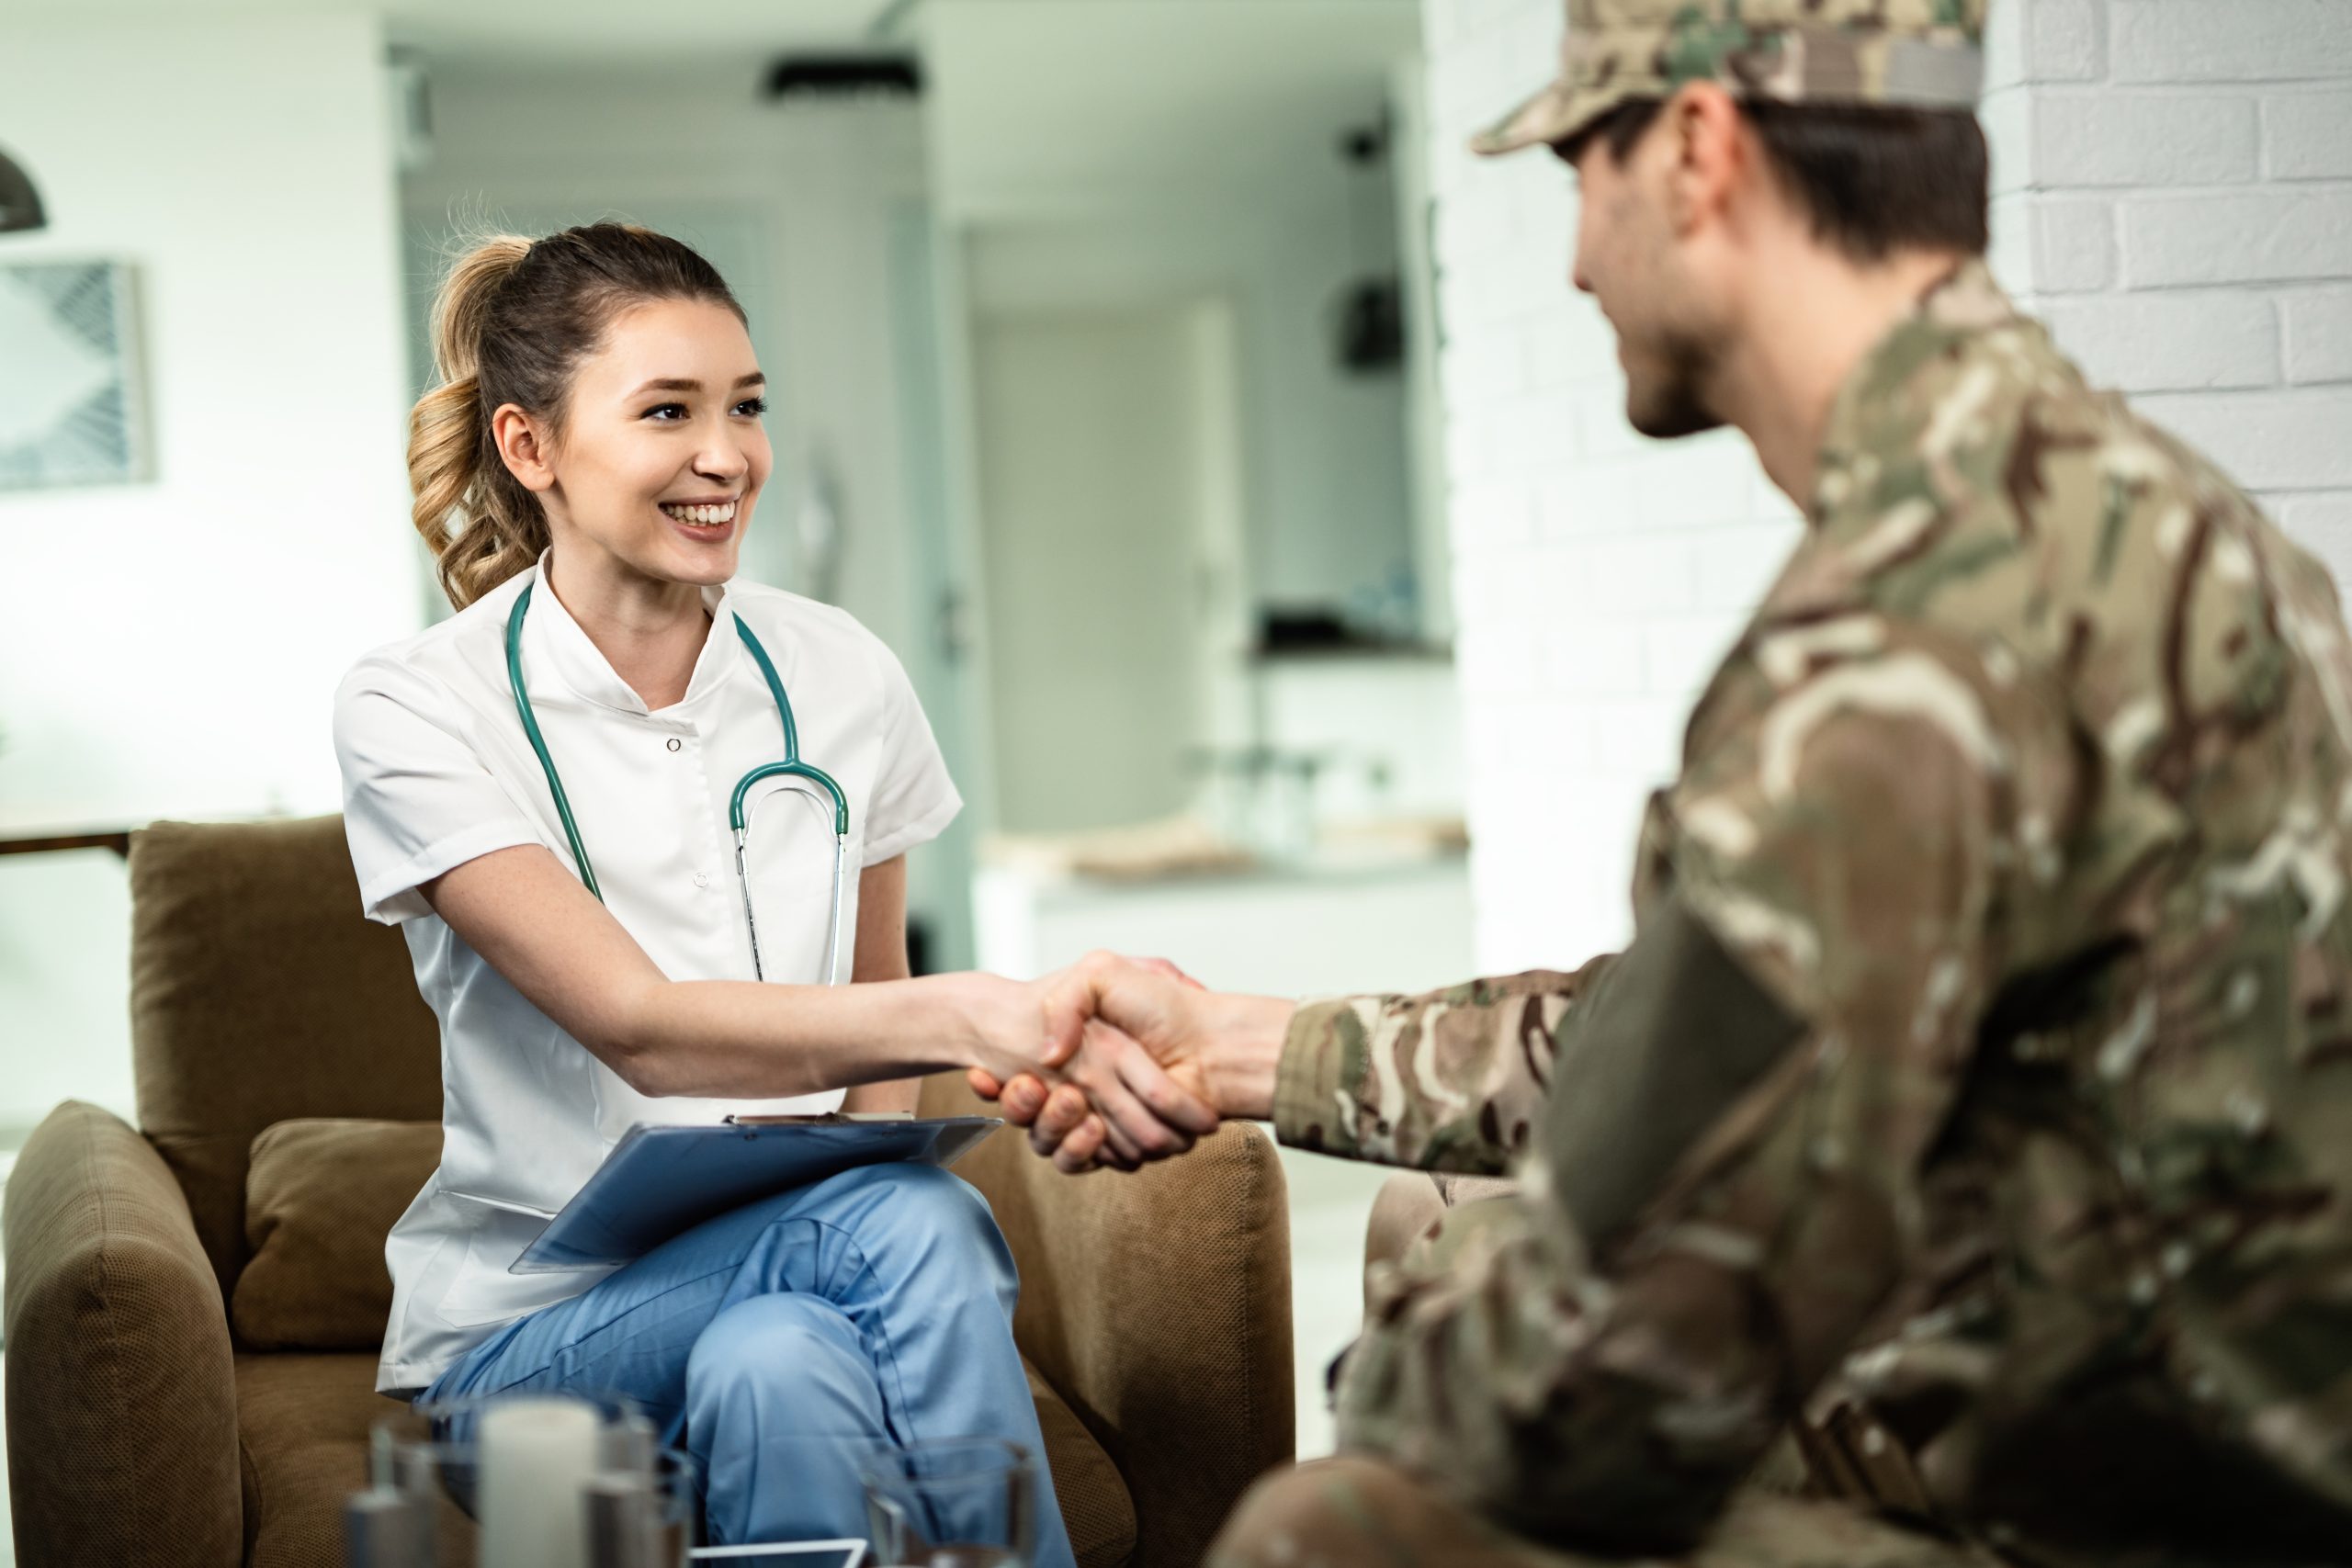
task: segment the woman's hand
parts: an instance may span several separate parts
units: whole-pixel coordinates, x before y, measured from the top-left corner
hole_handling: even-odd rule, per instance
[[[1192,999],[1207,995],[1198,982],[1165,959],[1131,960],[1100,952],[1044,982],[1053,990],[1048,1005],[1059,1018],[1073,1010],[1090,1016],[1087,1049],[1067,1072],[1004,1076],[977,1068],[968,1075],[974,1092],[1001,1102],[1009,1119],[1030,1129],[1032,1146],[1065,1172],[1076,1174],[1104,1165],[1131,1169],[1142,1161],[1184,1152],[1226,1112],[1208,1092],[1186,1019]]]
[[[1083,1110],[1088,1127],[1074,1140],[1060,1127],[1050,1144],[1033,1134],[1032,1144],[1067,1171],[1089,1168],[1099,1162],[1127,1168],[1189,1150],[1197,1135],[1214,1130],[1220,1116],[1191,1086],[1178,1081],[1129,1035],[1095,1017],[1096,999],[1110,978],[1105,969],[1126,967],[1125,961],[1097,953],[1071,968],[1026,985],[978,975],[968,1014],[975,1029],[970,1076],[975,1089],[992,1100],[1008,1082],[1043,1100],[1050,1086]],[[1154,964],[1157,972],[1181,977],[1171,964]]]

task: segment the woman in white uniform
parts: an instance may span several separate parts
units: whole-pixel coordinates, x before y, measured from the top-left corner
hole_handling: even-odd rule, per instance
[[[729,1112],[911,1109],[919,1071],[978,1065],[1001,1079],[1045,1063],[1104,1096],[1131,1153],[1215,1124],[1124,1038],[1081,1024],[1053,987],[971,976],[907,978],[904,852],[939,834],[961,803],[898,660],[844,612],[734,578],[739,547],[771,467],[759,373],[740,308],[714,269],[685,245],[638,227],[598,223],[537,240],[492,239],[454,266],[435,311],[439,384],[414,409],[409,456],[416,525],[435,552],[455,616],[359,660],[337,692],[334,722],[350,845],[368,917],[401,926],[443,1038],[445,1155],[387,1243],[395,1292],[378,1386],[427,1399],[571,1387],[634,1395],[704,1467],[707,1530],[718,1543],[864,1534],[855,1454],[867,1445],[984,1434],[1015,1440],[1041,1458],[1040,1564],[1071,1562],[1012,1326],[1015,1272],[984,1201],[949,1173],[896,1164],[851,1172],[708,1222],[619,1270],[513,1275],[506,1268],[635,1122],[714,1122]],[[740,797],[753,824],[740,879],[729,815]],[[838,923],[849,986],[827,986],[828,929]],[[737,783],[787,753],[788,724],[807,769]],[[834,857],[843,811],[850,879],[837,904]]]

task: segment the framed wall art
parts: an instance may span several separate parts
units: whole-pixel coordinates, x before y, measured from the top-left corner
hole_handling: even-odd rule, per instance
[[[150,478],[151,466],[131,266],[104,260],[30,260],[0,264],[0,491],[66,486],[127,483]]]

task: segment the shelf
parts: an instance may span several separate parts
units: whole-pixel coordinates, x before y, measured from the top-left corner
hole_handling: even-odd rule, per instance
[[[1353,660],[1451,662],[1454,655],[1452,643],[1414,641],[1366,642],[1272,649],[1261,647],[1251,649],[1246,658],[1253,665],[1329,663]]]

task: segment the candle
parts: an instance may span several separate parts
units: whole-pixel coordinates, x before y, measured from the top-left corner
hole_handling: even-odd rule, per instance
[[[600,1468],[603,1446],[599,1414],[587,1404],[563,1399],[520,1398],[493,1404],[481,1415],[478,1435],[481,1568],[581,1568],[588,1560],[582,1488]]]

